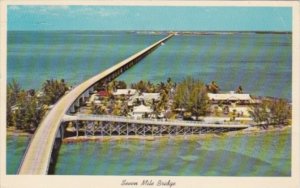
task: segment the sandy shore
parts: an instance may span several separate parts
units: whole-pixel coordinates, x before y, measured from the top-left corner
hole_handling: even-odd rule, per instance
[[[9,136],[27,136],[29,137],[33,135],[33,134],[26,132],[25,132],[21,130],[17,130],[14,128],[7,128],[6,131],[6,135]]]

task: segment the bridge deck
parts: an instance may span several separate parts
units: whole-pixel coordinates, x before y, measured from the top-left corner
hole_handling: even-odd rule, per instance
[[[47,174],[51,157],[52,150],[56,135],[61,123],[62,119],[70,107],[80,95],[81,95],[88,89],[100,80],[110,75],[130,62],[144,55],[167,40],[173,36],[171,33],[170,35],[157,42],[141,51],[133,55],[119,63],[91,78],[82,83],[76,87],[58,101],[47,115],[43,120],[36,131],[27,149],[19,170],[19,174]]]
[[[246,128],[250,126],[245,124],[227,123],[220,123],[220,124],[204,122],[191,121],[173,120],[169,120],[147,119],[138,119],[127,117],[116,116],[106,115],[93,115],[83,114],[79,114],[75,116],[71,116],[67,115],[63,118],[63,121],[95,121],[116,122],[124,123],[139,124],[159,125],[166,126],[180,126],[197,127],[201,127],[222,128]]]

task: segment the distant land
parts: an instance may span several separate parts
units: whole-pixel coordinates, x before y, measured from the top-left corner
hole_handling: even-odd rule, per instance
[[[211,35],[228,34],[290,34],[293,32],[287,31],[130,31],[139,34],[159,34],[157,35],[168,33],[175,33],[179,35]]]
[[[156,30],[10,30],[7,32],[123,32],[141,34],[161,35],[162,34],[175,33],[179,35],[210,35],[229,34],[292,34],[292,32],[290,31],[186,31],[166,30],[158,31]]]

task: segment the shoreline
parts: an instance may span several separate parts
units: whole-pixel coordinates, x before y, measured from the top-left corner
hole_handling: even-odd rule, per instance
[[[261,129],[258,127],[250,127],[246,129],[236,131],[232,131],[221,133],[207,133],[199,135],[181,135],[171,136],[167,135],[157,136],[148,135],[144,136],[140,135],[133,135],[125,136],[127,135],[118,136],[120,135],[108,136],[88,136],[90,137],[84,136],[72,137],[64,138],[62,142],[68,144],[72,143],[89,142],[105,142],[109,141],[132,140],[139,140],[152,141],[164,139],[174,139],[178,140],[185,139],[202,139],[219,138],[224,137],[249,136],[255,136],[261,134],[272,133],[276,132],[277,133],[283,133],[291,130],[292,126],[290,124],[289,126],[285,126],[280,128],[276,127],[270,127],[267,129]],[[6,134],[6,136],[12,136],[31,137],[34,135],[33,134],[17,130],[7,129]]]
[[[7,128],[6,131],[6,136],[23,136],[30,137],[34,135],[34,134],[26,132],[21,130],[17,130],[14,128]]]

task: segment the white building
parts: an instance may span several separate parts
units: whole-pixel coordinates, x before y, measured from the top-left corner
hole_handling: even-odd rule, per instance
[[[157,101],[160,99],[160,93],[141,93],[143,94],[139,96],[139,98],[144,100],[145,102],[149,102],[153,100],[153,98],[156,102]]]
[[[251,98],[250,94],[242,94],[231,91],[232,92],[226,93],[216,93],[218,94],[208,93],[209,100],[215,105],[211,105],[211,111],[213,112],[217,110],[220,112],[226,113],[236,113],[238,117],[239,116],[249,116],[249,104],[253,104],[258,102],[257,101]],[[220,103],[225,104],[225,106],[221,106],[217,105]]]
[[[231,103],[235,103],[237,102],[247,104],[253,103],[253,99],[251,98],[250,94],[245,94],[235,93],[231,91],[230,93],[215,93],[217,94],[212,93],[208,93],[209,100],[213,102],[214,103],[224,102]]]
[[[149,107],[144,105],[140,105],[133,108],[133,116],[137,118],[140,118],[147,113],[148,114],[150,114],[154,111]]]
[[[151,104],[153,100],[158,101],[160,100],[160,93],[143,93],[140,95],[138,94],[131,96],[128,102],[128,105],[131,106],[133,105],[134,101],[141,100],[139,101],[143,101],[147,104]]]
[[[112,95],[116,96],[121,95],[125,95],[126,96],[127,95],[132,96],[137,94],[137,90],[135,89],[117,89],[117,91],[112,93],[114,94]]]

